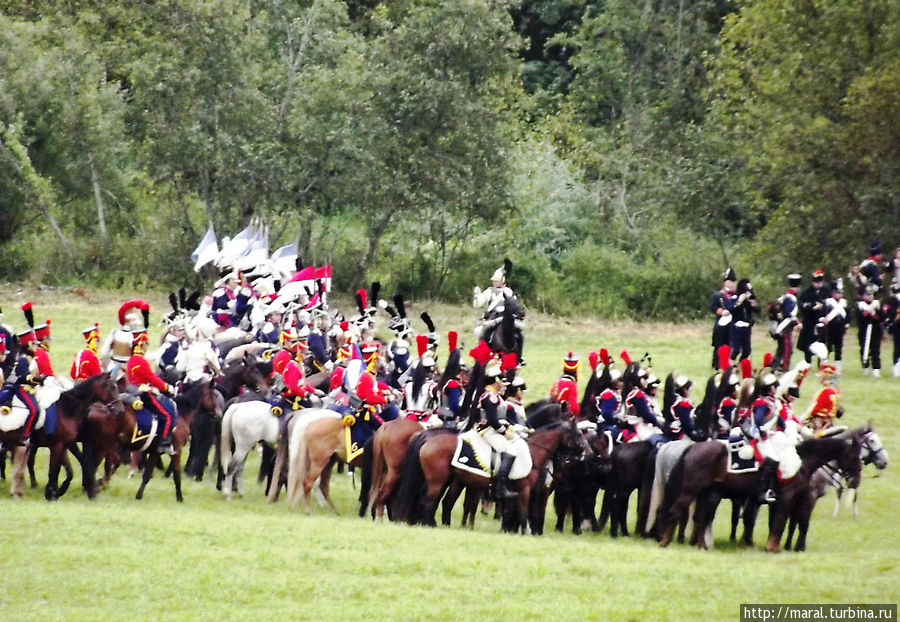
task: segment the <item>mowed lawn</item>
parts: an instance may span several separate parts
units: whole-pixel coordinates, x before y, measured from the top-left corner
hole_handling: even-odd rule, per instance
[[[134,499],[138,484],[123,467],[95,501],[86,500],[77,484],[57,503],[43,501],[42,487],[46,478],[46,450],[41,450],[38,463],[39,487],[17,502],[8,497],[8,482],[0,482],[0,511],[6,525],[0,537],[0,618],[11,620],[221,620],[244,619],[327,620],[682,620],[687,619],[738,620],[740,603],[881,603],[898,601],[900,538],[896,526],[900,487],[892,465],[880,478],[867,466],[860,494],[860,516],[854,520],[847,506],[833,519],[833,493],[821,501],[813,516],[806,553],[765,554],[766,512],[762,512],[752,550],[728,543],[730,504],[723,502],[715,527],[715,550],[704,552],[677,543],[663,550],[655,542],[633,538],[612,539],[608,533],[554,533],[555,517],[550,507],[544,537],[501,534],[493,519],[479,514],[474,532],[458,528],[459,512],[452,528],[425,528],[374,522],[356,517],[356,481],[348,475],[334,475],[332,487],[339,517],[318,506],[311,517],[291,509],[284,501],[267,505],[260,488],[250,483],[246,498],[224,501],[209,480],[184,482],[185,503],[176,504],[171,480],[156,474],[141,502]],[[615,355],[625,347],[637,358],[649,351],[658,376],[676,369],[696,380],[695,403],[701,400],[711,358],[708,323],[639,325],[635,323],[561,319],[531,314],[528,319],[524,374],[534,401],[546,395],[569,349],[585,359],[589,349],[606,347]],[[99,320],[104,335],[113,327],[119,302],[137,296],[138,292],[22,291],[0,287],[0,306],[15,329],[24,327],[18,307],[25,299],[33,300],[38,321],[51,317],[54,340],[52,358],[58,374],[67,373],[74,353],[81,345],[81,329]],[[889,452],[900,446],[900,380],[863,378],[860,371],[854,333],[848,333],[844,379],[845,423],[856,426],[872,420]],[[476,310],[417,302],[410,314],[419,330],[418,313],[427,309],[442,332],[455,328],[470,348]],[[754,336],[754,362],[773,344],[761,327]],[[166,312],[164,293],[151,296],[154,324]],[[818,383],[811,375],[802,386],[800,405],[805,408]],[[255,453],[248,467],[248,478],[259,470]],[[162,328],[151,325],[152,344]]]

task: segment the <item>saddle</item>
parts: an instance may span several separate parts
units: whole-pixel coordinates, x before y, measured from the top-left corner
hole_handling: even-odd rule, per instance
[[[736,436],[732,435],[726,439],[719,440],[726,445],[727,453],[727,473],[737,474],[757,471],[760,465],[755,458],[755,453],[752,447],[743,436]]]
[[[477,429],[472,429],[459,435],[450,466],[487,478],[491,478],[499,472],[500,459],[499,455],[481,435]],[[511,480],[521,479],[527,476],[532,468],[531,460],[525,460],[517,459],[514,463],[510,475]]]

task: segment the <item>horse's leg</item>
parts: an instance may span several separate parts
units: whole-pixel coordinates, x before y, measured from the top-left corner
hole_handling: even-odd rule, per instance
[[[796,517],[792,515],[788,520],[787,535],[786,540],[784,545],[784,549],[788,551],[792,549],[792,544],[794,535],[797,525],[797,521]],[[798,545],[799,547],[799,540]]]
[[[48,481],[45,490],[45,498],[52,501],[60,497],[58,482],[59,472],[65,452],[65,448],[62,442],[55,440],[50,447],[50,456],[48,472]]]
[[[443,498],[441,503],[442,507],[442,525],[447,526],[451,526],[452,522],[452,511],[464,487],[459,478],[454,477],[451,481],[447,491]],[[464,509],[462,521],[462,526],[464,526],[467,518],[466,513],[468,495],[468,491],[464,503]],[[477,501],[475,505],[477,507]]]
[[[745,502],[743,515],[744,519],[743,521],[744,529],[742,539],[742,543],[747,546],[753,546],[753,534],[760,507],[756,501],[748,498]]]
[[[604,491],[603,497],[601,503],[601,510],[598,519],[596,531],[603,531],[610,520],[613,493],[609,485]]]
[[[5,481],[6,479],[6,463],[10,456],[8,450],[4,447],[0,447],[0,480]]]
[[[130,453],[130,468],[128,478],[132,478],[139,468],[142,455],[140,451],[132,450]]]
[[[28,451],[27,467],[29,478],[31,488],[34,489],[38,487],[38,485],[35,473],[35,463],[37,447],[33,447]]]
[[[153,458],[148,454],[145,459],[142,475],[142,481],[136,495],[136,499],[141,500],[143,497],[145,487],[152,477],[155,466]],[[135,458],[135,454],[140,452],[132,452],[132,462],[134,467]]]
[[[770,529],[769,536],[766,547],[766,552],[776,552],[779,550],[781,538],[788,518],[788,508],[787,503],[779,503],[777,500],[775,504],[770,506]]]
[[[12,459],[13,473],[12,484],[10,489],[10,493],[13,498],[21,498],[24,494],[24,483],[28,451],[23,447],[18,446],[13,448],[12,453]]]
[[[525,479],[520,480],[520,485],[518,493],[518,508],[519,514],[518,529],[522,534],[526,534],[530,533],[529,526],[529,517],[530,501],[531,485],[530,478],[526,477]]]
[[[323,468],[319,478],[319,488],[323,495],[328,507],[332,510],[334,514],[339,515],[339,513],[330,496],[330,480],[333,469],[334,462],[330,459]]]
[[[732,499],[731,525],[730,538],[730,542],[736,542],[737,538],[737,530],[740,520],[742,507],[746,501],[743,499]]]
[[[181,474],[182,476],[181,461],[181,454],[183,449],[183,445],[177,448],[171,458],[169,467],[171,471],[175,488],[176,498],[177,502],[183,502],[182,485]]]
[[[472,531],[474,528],[475,519],[478,510],[478,506],[482,496],[482,491],[474,487],[466,487],[466,493],[464,498],[462,527],[467,527]],[[458,488],[456,495],[458,498],[463,485],[454,483]]]
[[[696,500],[682,515],[679,519],[677,541],[680,545],[684,543],[687,526],[691,518],[691,507],[693,507],[695,514],[699,505],[699,504]],[[698,537],[699,533],[695,525],[690,542],[691,545],[697,545],[699,542]]]

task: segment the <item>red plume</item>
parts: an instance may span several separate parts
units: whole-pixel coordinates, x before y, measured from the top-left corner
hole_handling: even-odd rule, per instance
[[[588,354],[588,362],[591,370],[595,370],[599,362],[599,355],[597,351],[591,350]]]
[[[609,366],[612,362],[612,360],[607,349],[605,348],[601,348],[599,355],[602,362],[605,366]]]
[[[716,351],[717,355],[718,363],[718,367],[720,371],[725,371],[730,365],[730,357],[731,349],[729,345],[725,344],[718,347]]]
[[[512,353],[503,354],[501,357],[501,369],[504,373],[517,367],[517,357],[515,353],[511,352]]]
[[[766,352],[763,357],[763,367],[770,367],[774,359],[774,355],[770,352]]]
[[[742,379],[747,379],[752,377],[753,371],[752,367],[752,363],[749,358],[745,358],[740,361],[740,365],[741,375]]]
[[[120,306],[118,313],[118,317],[120,325],[124,325],[126,323],[125,316],[128,311],[133,308],[141,309],[145,303],[140,299],[135,299],[127,301]]]
[[[627,350],[623,349],[619,354],[619,356],[623,361],[626,365],[630,365],[632,361],[630,356]]]
[[[448,350],[451,352],[457,349],[458,345],[458,335],[457,331],[448,331]]]
[[[417,351],[420,358],[424,355],[427,350],[428,344],[428,339],[427,335],[417,335],[416,338]]]
[[[368,308],[367,301],[367,291],[364,289],[358,289],[357,292],[361,300],[361,304],[363,308],[364,309]]]
[[[21,308],[25,316],[27,324],[30,328],[34,328],[34,318],[32,306],[32,302],[25,302]]]
[[[489,346],[484,340],[480,340],[476,346],[469,351],[469,355],[478,363],[483,366],[489,361],[492,356],[492,352]]]

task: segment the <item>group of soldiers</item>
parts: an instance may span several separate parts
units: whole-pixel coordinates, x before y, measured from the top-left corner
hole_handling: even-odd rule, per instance
[[[777,345],[771,367],[781,371],[789,369],[795,345],[808,364],[815,358],[832,361],[838,376],[842,374],[844,336],[851,322],[851,316],[855,315],[860,356],[863,374],[881,377],[881,345],[886,331],[893,340],[891,377],[900,378],[900,247],[887,261],[880,242],[872,241],[867,259],[849,269],[846,278],[839,277],[827,283],[823,272],[820,268],[811,272],[809,284],[804,288],[802,274],[788,273],[786,291],[767,306],[770,335]],[[721,289],[712,295],[710,310],[716,317],[712,338],[714,368],[719,368],[715,352],[722,345],[729,345],[735,361],[750,357],[750,329],[761,310],[753,292],[751,283],[746,279],[737,280],[734,269],[729,268],[723,273]],[[844,297],[847,290],[856,296],[855,305]]]
[[[530,460],[524,437],[528,430],[524,403],[525,383],[520,374],[524,311],[507,281],[511,266],[508,261],[493,274],[489,290],[475,290],[473,304],[485,312],[476,332],[479,339],[466,361],[455,331],[448,331],[445,369],[436,366],[441,338],[427,312],[420,315],[426,330],[415,334],[402,296],[395,296],[391,304],[379,298],[380,284],[356,292],[356,312],[345,316],[328,307],[331,276],[314,267],[300,270],[284,284],[276,283],[263,267],[244,272],[225,266],[210,295],[173,293],[159,347],[148,356],[150,306],[141,299],[125,301],[118,310],[118,324],[102,342],[98,323],[84,329],[85,347],[75,355],[69,375],[77,382],[105,370],[141,396],[145,406],[159,418],[160,451],[169,451],[176,412],[173,401],[178,384],[215,380],[229,364],[250,358],[270,362],[271,412],[283,421],[301,408],[323,403],[344,414],[344,423],[358,433],[355,451],[382,423],[403,416],[434,426],[477,431],[497,453],[499,465],[494,490],[498,498],[515,496],[508,479],[516,460]],[[692,402],[693,381],[678,373],[668,374],[659,404],[660,379],[649,369],[649,360],[633,361],[624,349],[616,362],[605,348],[587,355],[590,376],[583,394],[578,387],[579,357],[570,352],[563,359],[562,374],[549,391],[549,401],[561,404],[563,411],[609,436],[614,443],[647,441],[656,444],[671,440],[746,437],[763,465],[763,500],[771,501],[771,481],[779,464],[783,477],[789,477],[794,464],[789,451],[797,438],[824,432],[840,414],[838,390],[833,380],[840,368],[822,358],[818,373],[823,385],[805,412],[797,416],[792,408],[809,365],[805,360],[790,370],[788,349],[755,373],[749,367],[749,325],[758,310],[749,281],[737,282],[731,269],[726,274],[717,315],[731,321],[717,321],[716,371],[700,404]],[[35,327],[31,305],[24,306],[28,329],[14,336],[20,350],[0,393],[0,410],[16,398],[32,411],[26,426],[26,442],[34,419],[33,387],[55,375],[49,361],[49,321]],[[517,336],[501,350],[489,344],[487,338],[505,312]],[[375,338],[380,317],[394,338],[384,343]],[[5,327],[0,344],[0,362],[14,335]],[[835,318],[817,311],[829,323]]]

